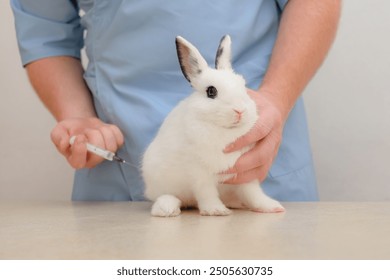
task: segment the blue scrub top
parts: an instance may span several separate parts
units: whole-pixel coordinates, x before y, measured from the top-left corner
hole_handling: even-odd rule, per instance
[[[190,1],[174,0],[167,1],[151,0],[142,1],[132,0],[123,1],[101,0],[10,0],[14,13],[19,47],[23,64],[45,57],[64,55],[80,58],[80,48],[85,45],[89,62],[84,77],[92,93],[98,115],[103,121],[117,125],[125,135],[125,144],[117,153],[131,163],[130,167],[106,161],[92,169],[84,169],[76,171],[72,199],[77,200],[143,200],[143,183],[139,168],[143,152],[155,135],[165,117],[177,103],[191,93],[191,87],[182,75],[176,54],[175,37],[180,35],[192,42],[212,66],[220,38],[227,33],[232,37],[233,65],[236,72],[243,75],[249,88],[257,89],[266,71],[279,26],[280,15],[288,0],[194,0]],[[286,123],[280,149],[267,178],[262,184],[266,193],[279,200],[286,201],[317,200],[317,192],[303,103],[299,98]]]

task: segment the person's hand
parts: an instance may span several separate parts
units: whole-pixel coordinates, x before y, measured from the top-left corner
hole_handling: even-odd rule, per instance
[[[104,159],[87,151],[86,144],[88,142],[101,148],[108,150],[115,153],[119,147],[123,145],[124,141],[123,135],[117,126],[104,123],[97,118],[75,118],[73,119],[67,119],[59,122],[51,132],[51,138],[57,149],[67,160],[72,167],[77,169],[84,168],[92,168],[104,160]],[[72,136],[76,136],[74,144],[70,145],[69,141]]]
[[[235,174],[235,176],[223,183],[228,184],[240,184],[249,182],[257,179],[261,182],[265,179],[271,166],[273,161],[277,154],[281,142],[284,123],[284,119],[281,112],[272,99],[268,97],[268,94],[247,89],[249,95],[255,102],[257,106],[259,118],[253,128],[246,134],[236,140],[225,148],[224,152],[228,153],[239,150],[249,145],[255,145],[252,149],[245,153],[238,159],[233,167],[222,173],[227,174]]]

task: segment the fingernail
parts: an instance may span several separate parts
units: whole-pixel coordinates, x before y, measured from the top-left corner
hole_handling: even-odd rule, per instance
[[[71,145],[73,145],[75,141],[76,137],[77,136],[72,136],[71,138],[70,136],[69,143]]]
[[[229,144],[226,148],[225,146],[224,152],[229,152],[234,148],[234,144]]]

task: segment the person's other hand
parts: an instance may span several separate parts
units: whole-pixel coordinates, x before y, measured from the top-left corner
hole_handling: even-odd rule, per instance
[[[67,160],[72,167],[76,169],[87,168],[92,168],[104,160],[104,159],[87,151],[86,142],[90,143],[99,147],[113,152],[117,151],[119,147],[123,145],[124,141],[123,135],[117,126],[104,123],[97,118],[75,118],[61,121],[55,126],[51,133],[51,138],[57,149]],[[76,136],[74,144],[70,145],[69,141],[72,136]]]
[[[240,184],[249,182],[257,179],[261,182],[265,179],[271,166],[273,161],[277,154],[281,142],[284,123],[281,111],[267,94],[249,89],[247,89],[249,95],[256,103],[259,117],[253,128],[246,134],[236,140],[225,148],[224,152],[227,153],[239,150],[249,145],[255,145],[252,149],[245,153],[238,159],[233,167],[222,173],[229,174],[235,174],[235,176],[223,183],[229,184]]]

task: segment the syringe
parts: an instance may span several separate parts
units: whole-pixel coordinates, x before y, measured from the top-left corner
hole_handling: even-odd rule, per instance
[[[88,151],[105,159],[111,161],[116,161],[121,163],[128,164],[125,160],[115,154],[115,153],[101,148],[89,143],[87,143],[86,146]],[[71,145],[73,145],[75,140],[76,136],[72,136],[69,141]]]

